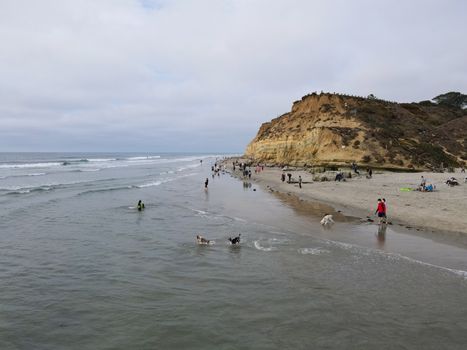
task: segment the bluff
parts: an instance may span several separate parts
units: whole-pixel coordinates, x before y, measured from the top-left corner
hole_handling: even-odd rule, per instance
[[[467,96],[456,92],[451,92],[437,97],[430,101],[424,101],[417,103],[399,103],[377,99],[372,95],[365,97],[326,93],[312,93],[293,103],[291,111],[261,125],[256,137],[247,146],[245,156],[257,161],[272,164],[284,164],[302,166],[343,165],[353,162],[374,167],[401,169],[429,169],[464,165],[467,160]]]

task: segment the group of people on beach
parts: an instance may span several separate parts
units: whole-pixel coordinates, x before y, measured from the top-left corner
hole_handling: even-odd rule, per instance
[[[211,167],[211,175],[213,180],[216,176],[216,174],[219,178],[221,174],[225,174],[226,170],[225,165],[216,161]],[[204,183],[204,187],[206,191],[208,188],[209,182],[209,178],[206,178]]]
[[[251,165],[247,165],[246,163],[240,163],[237,161],[236,161],[232,163],[233,169],[234,172],[238,166],[239,169],[242,173],[243,179],[251,179],[252,173],[251,169]],[[261,171],[262,170],[260,166],[258,164],[255,169],[255,174]]]
[[[425,192],[433,192],[436,188],[436,186],[430,183],[431,184],[427,184],[427,179],[423,176],[421,176],[421,180],[420,184],[417,188],[416,190],[418,191]]]
[[[420,184],[416,189],[417,191],[428,192],[432,192],[436,190],[436,186],[432,184],[427,184],[427,179],[423,176],[421,176],[421,180]],[[451,187],[458,186],[460,185],[459,181],[454,176],[450,176],[444,183]],[[466,169],[462,168],[461,167],[461,173],[466,171],[464,170]],[[467,184],[467,178],[466,176],[465,181]]]
[[[287,175],[288,181],[286,182],[290,184],[294,182],[292,179],[292,173],[288,172]],[[295,183],[298,183],[300,189],[301,187],[302,189],[302,183],[303,181],[301,175],[300,176],[299,174],[298,179]],[[285,182],[286,178],[286,173],[284,172],[282,172],[281,177],[281,181],[284,182]]]
[[[212,178],[216,177],[214,176],[217,175],[219,177],[221,173],[225,173],[225,165],[218,164],[217,161],[212,167],[211,165]]]

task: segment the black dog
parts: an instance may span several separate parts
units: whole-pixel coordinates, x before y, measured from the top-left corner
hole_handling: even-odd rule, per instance
[[[241,234],[240,233],[237,237],[231,238],[229,236],[229,240],[232,245],[235,245],[240,243],[240,238]]]

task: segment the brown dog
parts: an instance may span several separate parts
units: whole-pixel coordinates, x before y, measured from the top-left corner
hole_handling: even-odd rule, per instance
[[[199,244],[212,244],[213,242],[213,241],[205,239],[205,238],[200,235],[197,235],[196,237],[198,245]]]

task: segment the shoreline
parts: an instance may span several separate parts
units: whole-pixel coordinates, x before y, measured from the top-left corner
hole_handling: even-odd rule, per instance
[[[249,180],[257,184],[267,191],[297,196],[301,200],[309,202],[318,202],[331,206],[337,213],[350,217],[354,217],[362,223],[377,219],[374,214],[377,198],[386,198],[388,207],[388,220],[395,229],[399,228],[408,232],[437,240],[442,237],[460,241],[463,245],[467,244],[467,221],[464,216],[467,211],[467,187],[464,182],[465,173],[433,173],[429,172],[407,173],[384,171],[374,171],[372,179],[367,179],[364,173],[341,182],[335,181],[313,181],[313,174],[304,170],[284,171],[292,175],[292,183],[281,182],[282,169],[275,167],[264,167],[264,171],[255,174],[255,168],[251,167],[252,174]],[[435,192],[401,191],[400,188],[416,188],[422,176],[426,177],[428,183],[433,183],[437,188]],[[223,161],[227,171],[237,178],[243,177],[237,167],[235,173],[232,168],[232,162],[238,159],[240,163],[243,158],[229,158]],[[444,183],[452,175],[459,180],[460,186],[450,187]],[[303,178],[302,189],[293,180],[297,180],[299,175]]]

